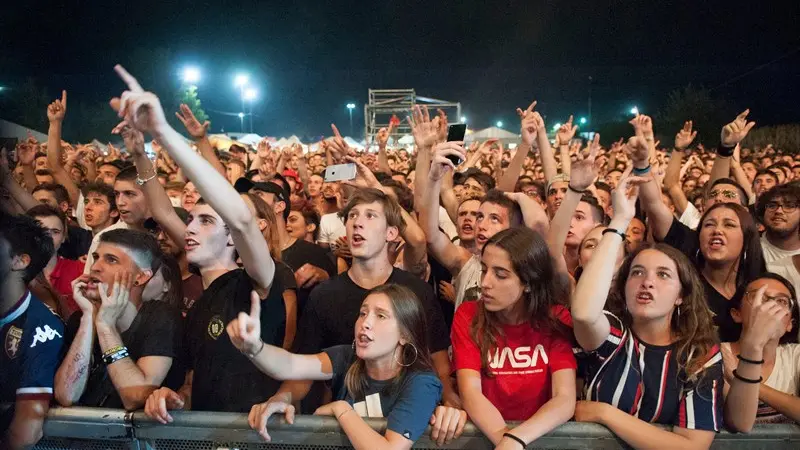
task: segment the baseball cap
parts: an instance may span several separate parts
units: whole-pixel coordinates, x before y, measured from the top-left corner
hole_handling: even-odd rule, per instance
[[[295,181],[297,188],[296,188],[298,191],[303,189],[303,184],[299,176],[298,172],[292,169],[287,169],[283,170],[283,174],[282,174],[284,178],[293,178]]]
[[[278,201],[282,201],[286,203],[288,208],[289,204],[283,188],[275,183],[271,182],[254,182],[244,177],[241,177],[235,182],[234,187],[237,192],[242,193],[246,193],[252,190],[258,190],[264,192],[271,193],[275,195]]]
[[[569,175],[562,173],[561,173],[552,178],[548,183],[545,190],[544,195],[547,196],[553,183],[558,182],[564,182],[569,183],[570,179]]]

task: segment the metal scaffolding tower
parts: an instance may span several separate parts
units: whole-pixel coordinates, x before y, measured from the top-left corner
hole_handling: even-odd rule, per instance
[[[450,123],[460,122],[461,114],[461,102],[451,102],[427,97],[417,96],[414,89],[369,89],[368,94],[369,102],[364,107],[365,129],[365,138],[368,144],[374,144],[376,135],[380,128],[387,127],[392,116],[396,115],[400,120],[400,124],[393,132],[393,137],[400,137],[411,133],[411,129],[405,118],[411,115],[412,107],[418,104],[427,106],[432,116],[436,115],[436,109],[441,109],[447,114]]]

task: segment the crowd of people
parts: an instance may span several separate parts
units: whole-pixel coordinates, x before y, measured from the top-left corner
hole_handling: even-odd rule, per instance
[[[717,147],[703,148],[689,120],[671,142],[656,142],[651,117],[635,115],[630,137],[603,146],[597,133],[581,140],[571,118],[550,137],[535,102],[519,110],[521,143],[509,150],[497,142],[448,142],[448,116],[415,107],[408,118],[415,142],[411,149],[392,146],[392,126],[377,133],[377,152],[353,150],[332,125],[333,136],[306,152],[302,146],[274,149],[265,139],[255,149],[236,143],[221,152],[208,139],[208,122],[201,124],[184,104],[177,113],[189,140],[169,125],[159,100],[119,66],[114,68],[128,89],[109,103],[122,121],[113,131],[121,135],[125,148],[70,144],[60,138],[67,111],[67,92],[48,106],[48,142],[28,139],[0,158],[0,289],[0,396],[0,434],[4,448],[27,448],[40,439],[50,405],[136,409],[167,425],[174,410],[244,412],[252,429],[269,441],[268,418],[279,414],[292,424],[295,414],[333,415],[355,449],[408,449],[430,428],[430,439],[442,444],[458,438],[469,420],[499,449],[521,449],[569,420],[602,424],[634,449],[708,448],[719,430],[750,431],[755,423],[800,421],[800,358],[797,293],[800,284],[800,157],[796,149],[740,147],[753,125],[746,110],[722,128]],[[353,180],[325,181],[326,166],[355,163]],[[386,432],[376,432],[363,419],[386,417]],[[152,139],[153,158],[145,150],[145,139]]]

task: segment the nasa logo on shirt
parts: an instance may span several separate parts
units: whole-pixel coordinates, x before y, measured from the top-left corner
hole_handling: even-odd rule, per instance
[[[208,333],[214,340],[218,339],[225,329],[225,326],[219,315],[214,315],[211,319],[208,326]]]
[[[17,355],[19,351],[19,345],[22,339],[23,330],[14,326],[11,326],[8,330],[5,337],[4,343],[4,347],[7,355],[10,359],[14,359]]]

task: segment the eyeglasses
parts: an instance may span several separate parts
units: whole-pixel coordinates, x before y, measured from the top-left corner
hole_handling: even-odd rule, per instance
[[[789,296],[785,295],[769,296],[765,294],[763,297],[763,302],[776,302],[782,307],[792,310],[794,307],[794,300]],[[745,292],[745,296],[749,298],[749,302],[752,303],[752,298],[751,294],[757,293],[757,290]]]
[[[727,199],[734,199],[738,198],[738,193],[733,190],[723,189],[721,190],[712,190],[709,195],[709,198],[716,198],[720,195]]]
[[[780,203],[771,201],[766,204],[766,209],[772,212],[777,211],[778,208],[782,208],[784,212],[791,212],[795,211],[798,207],[798,202],[786,202]]]

